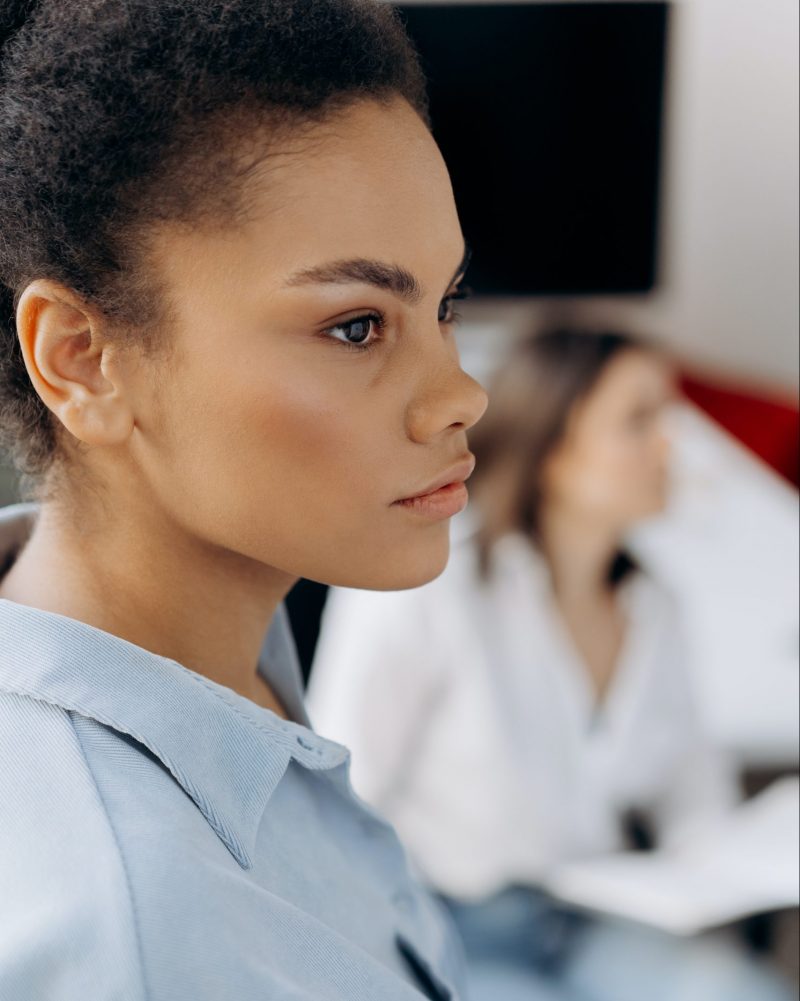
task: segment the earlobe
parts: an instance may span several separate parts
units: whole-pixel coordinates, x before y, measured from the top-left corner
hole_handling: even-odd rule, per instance
[[[47,407],[76,439],[90,445],[116,445],[124,441],[133,429],[133,415],[115,364],[115,346],[101,335],[101,318],[73,292],[58,283],[40,279],[29,284],[20,298],[16,317],[18,337],[28,373],[34,387]]]

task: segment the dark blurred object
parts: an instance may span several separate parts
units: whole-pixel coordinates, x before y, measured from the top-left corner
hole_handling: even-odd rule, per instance
[[[655,823],[651,813],[639,809],[629,809],[622,814],[620,821],[625,845],[631,851],[654,851],[657,846],[657,839]]]
[[[797,404],[765,397],[747,389],[704,380],[692,375],[684,374],[681,379],[681,389],[687,397],[769,465],[797,487],[800,480],[800,421]]]
[[[494,294],[568,293],[645,291],[655,283],[662,100],[668,4],[627,2],[623,3],[450,4],[397,5],[420,52],[429,82],[433,131],[450,169],[464,232],[475,253],[468,280],[476,292]]]
[[[285,601],[297,648],[304,683],[307,684],[320,629],[320,622],[326,599],[328,589],[326,585],[301,578],[288,595]]]
[[[800,916],[797,909],[763,913],[749,916],[740,922],[739,929],[743,940],[754,953],[773,957],[784,974],[796,983],[800,980]],[[747,799],[759,794],[781,777],[798,774],[796,768],[746,768],[741,777],[743,793]]]

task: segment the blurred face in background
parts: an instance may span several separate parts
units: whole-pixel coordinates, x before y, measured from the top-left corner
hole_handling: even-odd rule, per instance
[[[600,526],[613,531],[623,531],[639,520],[662,511],[667,501],[669,445],[665,429],[666,412],[674,397],[673,375],[667,363],[658,354],[631,348],[611,360],[586,398],[575,406],[568,421],[565,435],[544,463],[542,483],[544,504],[583,519],[592,519]]]

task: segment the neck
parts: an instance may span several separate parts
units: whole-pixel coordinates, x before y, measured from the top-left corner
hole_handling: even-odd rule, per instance
[[[81,513],[80,520],[68,517],[62,509],[46,504],[41,508],[32,537],[0,585],[0,597],[77,619],[170,659],[284,715],[282,708],[257,671],[259,653],[272,617],[296,578],[193,536],[146,505],[115,507],[113,516],[98,520]]]
[[[619,550],[620,540],[618,531],[560,508],[546,507],[541,511],[540,526],[541,546],[550,569],[554,592],[560,601],[571,603],[585,601],[609,594],[609,570]]]

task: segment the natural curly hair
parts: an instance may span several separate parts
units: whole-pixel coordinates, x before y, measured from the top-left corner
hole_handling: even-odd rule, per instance
[[[154,222],[169,220],[234,222],[242,210],[245,181],[288,132],[323,119],[356,98],[404,97],[427,123],[425,88],[417,57],[391,5],[373,0],[0,0],[0,445],[9,451],[19,469],[34,481],[49,469],[58,453],[57,424],[33,388],[23,362],[14,322],[16,297],[36,277],[57,280],[100,309],[120,329],[148,338],[158,307],[156,290],[143,265],[143,236]]]

